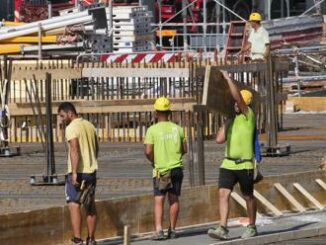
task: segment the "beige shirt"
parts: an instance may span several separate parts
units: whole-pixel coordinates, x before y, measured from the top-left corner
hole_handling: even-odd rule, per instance
[[[65,135],[66,139],[68,142],[76,137],[78,140],[80,151],[78,166],[77,171],[79,173],[91,173],[95,172],[98,168],[97,156],[96,155],[97,139],[95,127],[88,121],[81,118],[77,118],[72,121],[66,128]],[[69,146],[68,165],[68,173],[72,173],[72,169],[70,155],[70,148]]]
[[[266,45],[270,43],[269,36],[268,32],[261,26],[256,31],[252,28],[250,32],[248,40],[251,44],[251,50],[250,55],[252,60],[260,59],[264,59],[264,55],[266,50]]]

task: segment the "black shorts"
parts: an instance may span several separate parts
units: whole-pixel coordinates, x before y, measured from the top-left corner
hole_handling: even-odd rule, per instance
[[[171,170],[171,177],[172,187],[169,189],[161,191],[158,188],[155,183],[156,183],[156,178],[153,178],[153,184],[154,196],[161,196],[166,194],[167,192],[173,194],[177,196],[180,196],[181,192],[181,188],[183,179],[183,172],[182,168],[175,168]]]
[[[222,188],[229,189],[232,191],[235,184],[239,182],[240,188],[243,195],[248,196],[252,196],[253,194],[254,187],[253,174],[253,170],[232,170],[221,168],[220,167],[218,186],[219,184],[219,188]]]

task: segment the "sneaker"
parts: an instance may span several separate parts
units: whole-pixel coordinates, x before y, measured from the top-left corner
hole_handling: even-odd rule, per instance
[[[167,238],[170,239],[176,239],[177,237],[176,231],[170,228],[169,227],[168,232]]]
[[[155,232],[152,236],[152,240],[158,241],[161,240],[165,240],[166,238],[164,235],[164,233],[162,229],[161,231],[157,232]]]
[[[222,226],[218,226],[216,229],[212,228],[208,230],[208,234],[211,238],[223,240],[226,240],[230,238],[228,234],[229,232],[227,228],[226,230],[226,228]]]
[[[255,225],[248,225],[246,228],[245,232],[242,234],[241,238],[245,239],[248,238],[253,237],[258,235],[257,229]]]
[[[95,240],[90,238],[89,236],[86,240],[86,245],[96,245],[97,244]]]
[[[71,239],[72,245],[83,245],[83,240],[81,238],[77,238],[75,237]]]

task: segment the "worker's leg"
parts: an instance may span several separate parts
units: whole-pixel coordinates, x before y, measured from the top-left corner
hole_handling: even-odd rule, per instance
[[[229,198],[234,186],[237,182],[237,179],[235,171],[222,168],[220,168],[219,177],[219,184],[218,182],[219,188],[219,202],[220,222],[220,226],[227,227],[227,223],[229,212]]]
[[[256,200],[254,196],[254,177],[253,170],[242,170],[242,172],[239,172],[239,176],[238,177],[241,191],[245,200],[246,200],[247,211],[249,220],[249,224],[246,229],[242,236],[242,238],[247,238],[252,237],[257,235],[257,230],[255,225],[256,219],[257,207]]]
[[[219,204],[220,222],[220,226],[227,227],[227,224],[229,212],[229,200],[231,192],[231,189],[221,188],[219,190]]]
[[[68,205],[69,210],[70,214],[70,218],[73,231],[74,237],[77,238],[81,238],[81,220],[80,205],[76,203],[72,202],[71,201]]]
[[[177,220],[180,206],[179,201],[179,197],[181,194],[181,190],[183,179],[183,172],[182,168],[176,168],[171,170],[171,176],[172,188],[168,191],[169,193],[168,198],[169,196],[170,213],[169,217],[170,219],[169,233],[170,232],[175,230]]]
[[[96,222],[97,215],[95,201],[93,198],[91,205],[90,203],[90,207],[86,210],[86,217],[88,233],[88,238],[92,240],[95,240],[95,236]]]
[[[163,213],[164,207],[165,196],[163,195],[156,195],[158,196],[154,196],[154,208],[155,224],[155,228],[156,232],[163,230],[162,225],[163,220],[163,216],[164,212]]]

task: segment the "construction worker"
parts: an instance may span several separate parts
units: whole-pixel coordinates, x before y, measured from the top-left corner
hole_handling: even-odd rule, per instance
[[[183,177],[183,166],[182,157],[187,151],[187,146],[182,128],[169,120],[170,112],[170,101],[164,97],[160,97],[155,102],[154,107],[156,114],[157,123],[151,126],[146,132],[144,153],[149,161],[152,163],[153,171],[154,200],[155,231],[152,237],[153,240],[163,240],[167,238],[173,239],[177,237],[175,229],[179,210],[179,199]],[[163,210],[166,193],[168,193],[169,205],[169,219],[170,223],[167,235],[167,237],[164,234],[162,226],[163,214]]]
[[[66,125],[65,133],[65,137],[68,143],[69,150],[68,155],[68,173],[66,177],[65,192],[70,214],[71,223],[74,236],[72,239],[72,244],[80,245],[84,243],[81,237],[81,218],[80,207],[81,203],[85,207],[88,236],[85,244],[92,245],[96,244],[94,234],[95,234],[96,220],[95,194],[96,178],[96,172],[98,168],[97,155],[98,157],[98,140],[96,134],[95,127],[88,121],[82,118],[79,118],[74,105],[68,102],[62,102],[58,108],[58,113],[62,121]]]
[[[223,75],[227,82],[232,96],[235,101],[234,109],[236,115],[220,128],[216,136],[216,142],[219,144],[226,142],[225,157],[220,167],[219,178],[219,201],[220,223],[216,229],[209,229],[207,234],[211,237],[217,239],[229,239],[227,225],[229,210],[229,198],[235,184],[239,182],[241,191],[246,202],[249,219],[249,224],[241,237],[244,238],[252,237],[257,235],[257,230],[255,225],[257,208],[255,199],[253,194],[254,186],[254,161],[254,148],[253,144],[255,129],[255,115],[253,111],[249,106],[252,100],[252,93],[247,90],[239,90],[229,76],[227,72],[223,71]]]
[[[243,55],[245,53],[249,51],[250,57],[252,61],[262,61],[266,60],[269,54],[270,50],[270,45],[269,34],[261,24],[261,22],[262,18],[260,14],[256,12],[250,14],[249,21],[251,28],[249,35],[247,44],[245,46],[239,53]]]

